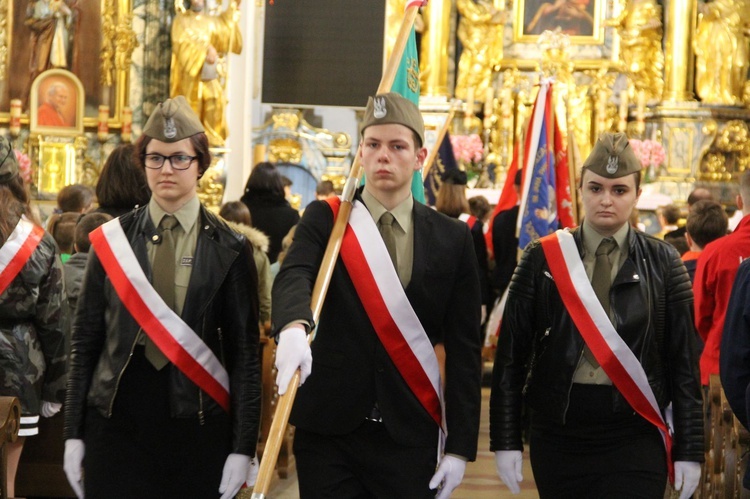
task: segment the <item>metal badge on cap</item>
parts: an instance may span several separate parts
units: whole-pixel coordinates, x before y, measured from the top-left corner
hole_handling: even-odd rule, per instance
[[[374,100],[374,112],[373,114],[376,119],[380,119],[386,116],[387,112],[386,106],[386,102],[384,97],[376,97]]]
[[[170,117],[165,119],[164,128],[164,136],[169,139],[174,138],[177,134],[177,130],[175,124],[174,119]]]
[[[606,167],[606,171],[611,175],[616,173],[619,167],[619,157],[614,155],[609,157]]]

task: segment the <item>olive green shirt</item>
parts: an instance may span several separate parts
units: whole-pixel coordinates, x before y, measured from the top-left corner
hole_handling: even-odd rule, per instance
[[[581,230],[583,243],[584,255],[582,260],[588,279],[592,281],[596,258],[595,253],[601,241],[606,238],[600,234],[584,219]],[[605,385],[611,385],[612,382],[601,367],[595,367],[587,360],[586,355],[582,355],[573,377],[573,383]],[[612,237],[616,243],[616,247],[609,255],[612,266],[611,281],[613,282],[620,268],[627,258],[628,254],[629,224],[625,223]],[[610,310],[610,319],[612,319],[612,314]]]

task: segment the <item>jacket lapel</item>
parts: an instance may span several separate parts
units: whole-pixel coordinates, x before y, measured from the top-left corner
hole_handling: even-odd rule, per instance
[[[409,291],[413,282],[422,283],[430,255],[429,250],[433,229],[431,221],[425,215],[423,210],[427,210],[431,209],[415,201],[413,211],[413,251],[412,274],[409,286],[406,287],[407,295],[411,298]]]

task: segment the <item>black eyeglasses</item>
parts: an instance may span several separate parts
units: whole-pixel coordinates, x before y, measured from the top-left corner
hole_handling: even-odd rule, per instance
[[[158,169],[162,168],[166,160],[169,160],[172,168],[176,170],[187,170],[194,160],[198,159],[198,156],[192,156],[180,154],[168,156],[166,156],[156,153],[150,153],[142,156],[145,167],[151,169]]]

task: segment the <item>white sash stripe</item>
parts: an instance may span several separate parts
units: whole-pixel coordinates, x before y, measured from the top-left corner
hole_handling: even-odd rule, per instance
[[[410,304],[394,267],[390,259],[384,242],[370,213],[361,202],[355,201],[350,215],[349,224],[355,234],[384,301],[394,321],[403,335],[412,351],[422,366],[438,396],[444,411],[444,407],[439,368],[436,355],[428,336],[416,314]]]
[[[6,241],[0,249],[0,275],[5,270],[8,265],[18,253],[23,246],[35,226],[23,216],[18,222],[16,226]]]
[[[36,416],[22,416],[20,419],[20,424],[23,425],[29,425],[38,423],[39,419],[40,419],[39,415],[34,415]]]
[[[128,279],[145,304],[151,312],[185,351],[189,354],[230,393],[229,375],[214,354],[187,324],[172,310],[167,306],[148,280],[135,256],[118,219],[116,218],[102,226],[102,231],[109,245],[111,250]]]
[[[607,344],[653,408],[655,413],[664,421],[663,417],[642,366],[632,351],[618,334],[597,297],[588,278],[572,233],[559,229],[556,233],[567,268],[573,284],[581,301],[589,313],[593,321]]]

